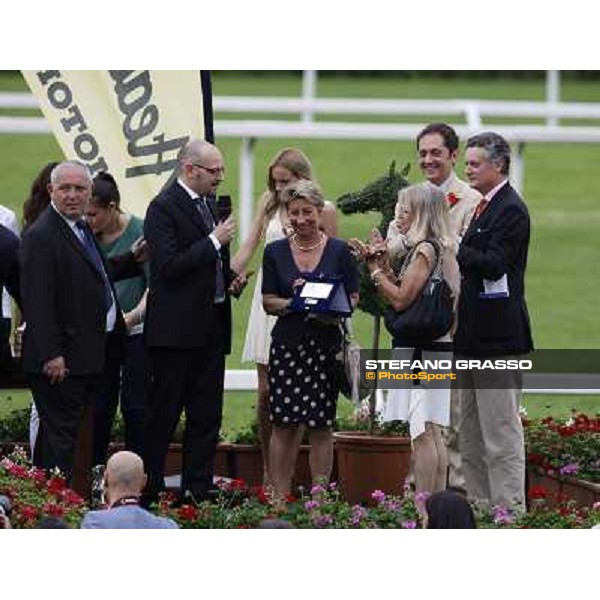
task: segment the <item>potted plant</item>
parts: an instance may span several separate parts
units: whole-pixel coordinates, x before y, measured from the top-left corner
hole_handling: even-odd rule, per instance
[[[400,429],[382,426],[377,415],[377,381],[375,380],[366,403],[367,409],[358,414],[354,424],[348,423],[334,434],[338,464],[338,474],[341,487],[346,498],[352,502],[373,502],[370,493],[374,489],[380,489],[388,493],[399,493],[409,469],[411,450],[410,440],[407,436],[405,424]],[[359,191],[343,195],[336,201],[343,214],[378,212],[382,215],[378,228],[382,236],[386,237],[388,226],[393,219],[399,191],[410,184],[406,179],[409,169],[407,164],[399,173],[396,169],[396,163],[392,162],[387,173]],[[378,296],[365,264],[360,266],[360,295],[359,308],[373,317],[372,355],[368,358],[377,359],[380,341],[381,317],[386,303]]]

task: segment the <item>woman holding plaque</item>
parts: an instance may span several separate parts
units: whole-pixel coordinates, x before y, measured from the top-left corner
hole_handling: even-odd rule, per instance
[[[294,442],[297,429],[304,425],[307,429],[311,445],[310,460],[311,473],[314,483],[329,480],[333,459],[333,442],[332,433],[339,390],[335,375],[336,355],[341,346],[340,318],[332,314],[317,314],[304,310],[295,310],[292,301],[308,278],[330,280],[338,277],[353,307],[358,301],[358,273],[348,245],[344,241],[328,236],[321,228],[324,200],[320,190],[313,182],[303,180],[284,188],[280,194],[294,233],[288,238],[273,242],[266,247],[263,262],[263,306],[267,313],[278,317],[273,329],[269,358],[270,419],[272,426],[270,445],[270,463],[273,487],[276,498],[284,497],[290,490],[292,468],[296,461],[298,448]]]
[[[274,241],[282,239],[293,233],[285,205],[281,201],[281,190],[288,185],[303,180],[313,180],[313,170],[310,160],[301,150],[294,148],[284,148],[276,154],[269,165],[267,173],[267,189],[260,199],[258,211],[249,234],[232,260],[232,268],[239,273],[245,271],[253,256],[263,240],[266,245]],[[242,354],[242,362],[252,362],[256,364],[258,379],[257,419],[259,435],[263,457],[265,483],[269,483],[269,444],[271,433],[269,401],[268,367],[271,333],[277,317],[265,314],[262,303],[262,271],[259,271],[252,300],[245,341]],[[321,217],[321,227],[328,236],[335,236],[336,228],[336,210],[333,204],[326,202]],[[302,434],[302,427],[298,431],[296,443],[300,445]]]

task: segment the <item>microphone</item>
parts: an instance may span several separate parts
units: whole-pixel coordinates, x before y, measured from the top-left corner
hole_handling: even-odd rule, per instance
[[[225,221],[231,215],[232,211],[232,201],[230,195],[222,195],[218,196],[217,203],[217,210],[219,222]]]

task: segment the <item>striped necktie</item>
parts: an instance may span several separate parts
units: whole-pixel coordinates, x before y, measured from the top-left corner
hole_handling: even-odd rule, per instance
[[[220,253],[218,254],[216,265],[215,303],[219,303],[225,301],[225,289],[222,260]],[[196,200],[196,204],[199,211],[208,230],[211,231],[215,228],[215,222],[207,202],[206,198],[198,197]]]
[[[82,238],[80,238],[88,256],[101,276],[104,284],[104,296],[107,313],[112,306],[113,300],[112,293],[106,272],[101,257],[93,239],[93,234],[85,222],[81,220],[76,222],[76,227],[82,233]]]
[[[474,213],[473,219],[476,220],[479,218],[486,208],[488,206],[489,202],[486,198],[482,198],[482,199],[477,206]]]

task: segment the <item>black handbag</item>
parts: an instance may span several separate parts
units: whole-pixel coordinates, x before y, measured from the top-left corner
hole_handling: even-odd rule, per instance
[[[409,307],[399,312],[390,307],[386,309],[384,316],[384,322],[387,329],[394,338],[394,347],[413,347],[426,346],[444,335],[450,330],[453,320],[453,303],[452,292],[442,273],[442,254],[437,242],[430,240],[424,240],[434,247],[436,254],[436,263],[421,293]],[[403,272],[405,271],[418,246],[418,244],[407,257],[403,266]]]

